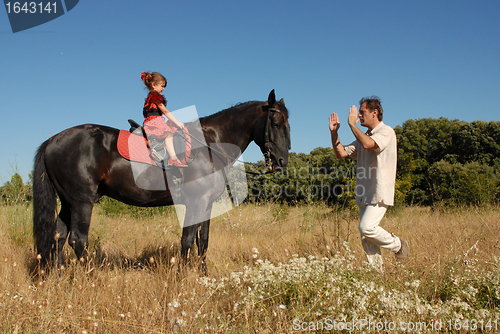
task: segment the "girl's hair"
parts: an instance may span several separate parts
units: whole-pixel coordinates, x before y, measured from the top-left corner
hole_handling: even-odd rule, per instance
[[[153,83],[158,84],[162,82],[165,82],[165,86],[167,85],[167,81],[163,75],[157,72],[142,72],[141,74],[141,78],[146,87],[151,90],[152,89],[152,85]]]

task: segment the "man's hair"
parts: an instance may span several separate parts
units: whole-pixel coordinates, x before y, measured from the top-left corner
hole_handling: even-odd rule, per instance
[[[381,105],[381,100],[379,97],[375,96],[371,96],[369,97],[365,97],[361,99],[359,103],[360,107],[366,102],[367,103],[366,107],[372,112],[376,109],[378,110],[378,117],[379,121],[382,121],[383,117],[383,109]]]

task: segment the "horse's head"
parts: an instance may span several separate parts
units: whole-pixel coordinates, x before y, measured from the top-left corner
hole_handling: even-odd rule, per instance
[[[267,104],[262,105],[262,109],[263,115],[260,129],[264,129],[256,136],[256,141],[265,157],[266,164],[271,171],[280,170],[287,167],[288,161],[288,152],[291,148],[290,131],[290,126],[288,120],[288,112],[283,99],[276,101],[274,90],[272,90],[269,95]]]

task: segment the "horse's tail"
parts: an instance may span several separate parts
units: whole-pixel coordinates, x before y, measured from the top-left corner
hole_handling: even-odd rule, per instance
[[[33,208],[34,212],[33,223],[33,231],[35,243],[35,247],[37,254],[41,256],[41,262],[44,264],[51,260],[51,254],[54,250],[56,229],[55,215],[56,207],[56,196],[54,187],[46,170],[45,159],[45,151],[48,145],[49,141],[45,141],[39,148],[35,157],[33,177]]]

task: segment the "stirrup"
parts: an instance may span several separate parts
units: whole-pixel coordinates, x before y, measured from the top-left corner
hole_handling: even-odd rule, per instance
[[[151,157],[155,160],[161,162],[163,160],[163,156],[162,158],[154,148],[150,150],[151,154]]]

